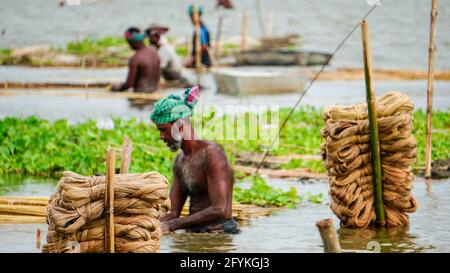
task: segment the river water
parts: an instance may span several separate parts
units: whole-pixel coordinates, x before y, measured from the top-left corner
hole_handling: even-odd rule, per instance
[[[450,180],[440,181],[433,181],[428,184],[421,178],[416,177],[413,191],[413,195],[417,200],[419,205],[417,211],[410,215],[410,228],[372,230],[374,229],[357,230],[337,227],[339,222],[329,208],[328,203],[328,184],[320,181],[309,182],[275,179],[268,179],[269,184],[277,188],[286,189],[292,186],[296,187],[299,194],[309,193],[316,194],[322,193],[326,196],[323,204],[313,204],[307,203],[299,205],[296,209],[285,209],[270,216],[255,218],[242,225],[242,233],[235,235],[175,233],[163,236],[160,242],[160,252],[164,253],[171,252],[323,252],[321,238],[315,226],[316,221],[331,217],[334,221],[342,248],[350,250],[366,250],[370,241],[379,243],[381,252],[450,252],[450,220],[448,216],[450,205],[447,200],[450,193]],[[47,225],[0,225],[0,252],[40,252],[35,247],[35,239],[37,227],[44,231],[43,244],[45,239]],[[25,178],[11,176],[0,179],[3,183],[0,187],[0,195],[29,196],[48,196],[54,192],[56,181],[47,179]]]
[[[0,118],[7,116],[15,116],[24,117],[33,115],[50,120],[65,118],[70,122],[79,122],[90,118],[97,119],[108,119],[112,116],[124,118],[134,117],[138,119],[147,120],[149,114],[152,109],[152,105],[137,105],[127,98],[114,96],[102,97],[90,96],[99,93],[105,94],[106,89],[50,89],[40,90],[0,89]],[[126,76],[127,68],[105,69],[68,69],[48,68],[0,67],[0,82],[63,82],[80,83],[103,82],[121,82]],[[201,101],[204,106],[215,106],[217,110],[225,112],[227,106],[264,106],[293,107],[295,102],[299,98],[299,93],[268,95],[234,96],[217,93],[216,84],[211,74],[202,74],[202,85],[203,85]],[[307,105],[319,108],[339,104],[353,104],[365,102],[365,87],[363,79],[358,81],[318,81],[314,83],[299,106]],[[377,96],[384,94],[390,91],[400,91],[409,96],[414,103],[416,109],[426,109],[426,96],[427,80],[413,80],[411,81],[375,81],[375,92]],[[434,88],[433,110],[448,110],[450,105],[450,81],[435,81]],[[184,75],[191,81],[195,83],[195,74],[190,71],[183,71]],[[183,92],[179,89],[169,89],[160,92],[167,94]],[[299,69],[298,73],[302,73],[300,68],[282,68],[290,71]]]
[[[258,39],[262,34],[255,5],[256,1],[232,1],[237,8],[230,10],[215,10],[215,1],[207,0],[187,1],[171,0],[158,1],[136,0],[125,1],[103,0],[80,0],[80,5],[60,7],[57,0],[1,0],[0,5],[0,47],[12,47],[36,44],[46,44],[63,47],[67,42],[87,37],[98,38],[110,35],[119,37],[129,26],[146,27],[154,21],[170,27],[169,36],[185,37],[191,34],[193,29],[186,12],[189,2],[201,4],[204,8],[204,20],[211,30],[212,38],[216,36],[219,15],[225,16],[222,33],[222,41],[240,35],[241,17],[243,8],[249,8],[249,35]],[[431,1],[419,0],[385,0],[368,18],[371,30],[373,58],[374,67],[419,69],[426,70],[428,55],[428,44]],[[360,19],[370,8],[366,0],[324,0],[320,1],[298,0],[261,0],[261,16],[265,17],[268,10],[273,11],[273,34],[278,35],[293,33],[301,35],[302,48],[332,51]],[[437,41],[436,69],[450,69],[450,1],[439,1],[439,14],[437,18]],[[361,67],[361,40],[359,29],[349,40],[333,61],[333,65],[339,67],[348,66]]]

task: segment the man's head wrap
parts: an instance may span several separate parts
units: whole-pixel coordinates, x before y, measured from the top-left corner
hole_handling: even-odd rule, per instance
[[[140,32],[138,29],[131,28],[126,31],[125,30],[124,36],[127,41],[134,42],[140,42],[144,40],[145,38],[145,34]]]
[[[178,120],[186,117],[192,115],[193,109],[198,102],[199,92],[199,86],[195,86],[187,89],[183,92],[183,97],[173,94],[167,97],[156,102],[154,106],[154,110],[151,114],[150,119],[156,124],[164,124],[174,122]]]
[[[191,16],[193,16],[194,10],[194,5],[190,5],[188,8],[188,14]],[[203,13],[203,8],[202,6],[198,6],[197,9],[197,11],[200,17]]]

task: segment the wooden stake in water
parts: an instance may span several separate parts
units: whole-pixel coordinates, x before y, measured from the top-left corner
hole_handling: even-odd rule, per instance
[[[124,136],[122,147],[121,156],[121,161],[120,174],[124,174],[128,173],[131,162],[131,158],[132,146],[131,142],[128,136]]]
[[[241,31],[241,51],[244,51],[248,49],[248,10],[244,8],[242,16]]]
[[[113,149],[109,149],[107,152],[106,165],[106,181],[105,204],[105,251],[108,253],[115,253],[115,246],[114,239],[115,235],[114,230],[114,196],[115,174],[115,157]]]
[[[373,82],[373,77],[370,42],[369,31],[367,22],[364,19],[361,24],[362,32],[363,55],[366,92],[366,97],[368,109],[368,113],[370,133],[370,140],[372,168],[373,183],[375,202],[376,221],[378,225],[383,226],[385,225],[385,213],[383,199],[382,176],[382,172],[380,154],[379,135],[378,130],[377,115]]]
[[[336,253],[341,252],[341,248],[333,222],[331,218],[329,218],[318,222],[316,222],[316,226],[318,229],[320,233],[322,240],[325,254],[326,253]]]
[[[433,89],[434,72],[435,46],[435,40],[436,30],[435,26],[436,18],[438,13],[437,4],[437,0],[432,0],[431,16],[430,23],[429,51],[428,75],[427,96],[427,112],[426,135],[426,147],[425,170],[425,177],[430,179],[431,175],[431,166],[432,156],[431,152],[432,146],[432,139],[431,141],[432,133],[432,111]]]
[[[193,8],[193,15],[195,30],[195,63],[197,80],[196,82],[200,87],[201,79],[201,56],[202,52],[201,51],[200,30],[200,18],[197,7],[195,5]]]

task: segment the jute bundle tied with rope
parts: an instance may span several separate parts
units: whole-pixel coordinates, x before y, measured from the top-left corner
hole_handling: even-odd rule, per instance
[[[79,245],[79,252],[104,252],[105,221],[104,217],[105,207],[105,194],[106,180],[105,176],[83,176],[66,170],[58,183],[56,193],[51,196],[47,208],[46,220],[48,225],[47,244],[43,246],[43,252],[71,252],[70,246],[76,241]],[[164,176],[156,172],[151,172],[140,174],[115,174],[114,207],[114,227],[116,252],[136,252],[153,253],[159,251],[159,241],[161,234],[159,223],[159,218],[170,209],[170,202],[168,196],[168,181]]]
[[[368,113],[366,104],[361,104],[348,107],[335,106],[324,109],[323,116],[326,125],[320,132],[325,141],[321,147],[323,159],[330,178],[330,193],[331,199],[330,206],[332,210],[339,218],[343,227],[365,228],[374,223],[376,219],[373,190]],[[413,171],[411,166],[416,156],[416,141],[412,134],[413,113],[413,104],[407,96],[399,92],[390,92],[376,100],[382,170],[383,200],[386,213],[386,226],[391,227],[408,225],[409,221],[407,213],[413,213],[417,208],[417,204],[411,193],[413,185]]]

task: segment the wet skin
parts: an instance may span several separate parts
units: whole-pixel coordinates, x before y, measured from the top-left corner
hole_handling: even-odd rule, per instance
[[[111,91],[123,91],[133,87],[134,91],[141,92],[152,92],[157,90],[160,76],[160,61],[157,52],[154,48],[145,46],[143,42],[129,42],[130,47],[135,50],[135,54],[130,58],[128,67],[130,68],[125,83],[113,86]]]
[[[193,132],[192,128],[186,125],[180,126],[184,140],[179,141],[180,145],[176,145],[176,141],[172,138],[171,134],[172,124],[157,125],[160,134],[160,138],[170,147],[180,146],[182,152],[177,155],[174,164],[173,172],[174,176],[173,183],[170,194],[171,206],[171,211],[161,219],[161,228],[164,234],[178,229],[185,229],[195,227],[200,227],[215,223],[222,220],[232,218],[232,202],[233,172],[225,153],[222,147],[212,142],[195,139],[189,140],[185,133],[187,131]],[[189,216],[181,218],[179,217],[187,197],[190,197],[190,211]]]

